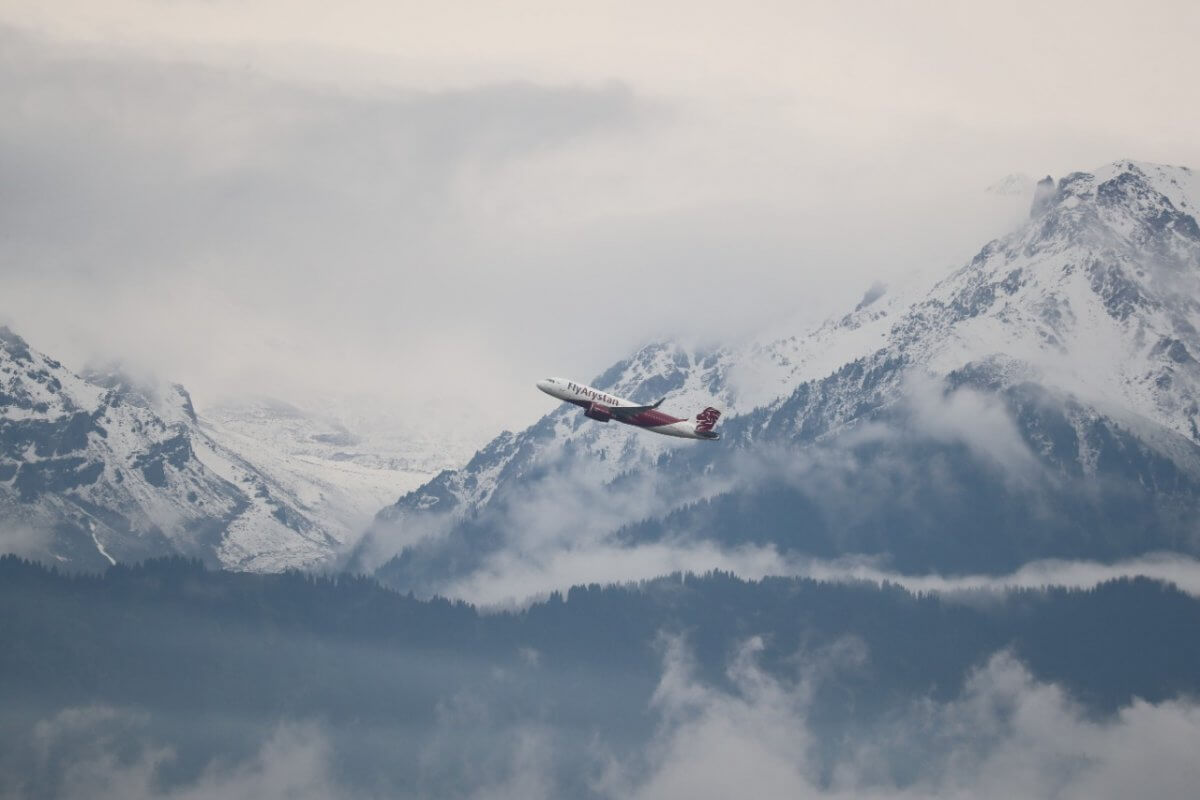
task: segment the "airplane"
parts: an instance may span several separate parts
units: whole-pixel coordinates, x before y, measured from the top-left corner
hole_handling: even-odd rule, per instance
[[[537,382],[537,388],[558,399],[582,407],[585,416],[601,422],[616,421],[665,435],[691,439],[716,440],[721,436],[713,430],[721,412],[711,406],[698,413],[694,424],[688,420],[674,417],[658,410],[665,397],[652,405],[638,405],[627,400],[582,384],[560,378],[550,377]]]

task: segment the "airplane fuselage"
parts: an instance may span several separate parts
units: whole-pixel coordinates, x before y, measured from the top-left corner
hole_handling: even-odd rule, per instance
[[[713,440],[720,436],[711,430],[719,414],[715,409],[705,409],[695,421],[676,417],[658,410],[657,406],[644,406],[587,385],[561,378],[548,378],[537,382],[536,387],[557,399],[582,407],[586,416],[601,422],[616,421],[662,434],[681,438]]]

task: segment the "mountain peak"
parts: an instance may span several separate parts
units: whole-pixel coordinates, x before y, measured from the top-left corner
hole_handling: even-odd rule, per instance
[[[25,340],[5,325],[0,325],[0,346],[11,358],[21,361],[30,361],[32,358],[29,347]]]
[[[1053,176],[1047,175],[1036,184],[1030,211],[1030,218],[1035,219],[1043,215],[1052,206],[1057,193],[1057,188]]]

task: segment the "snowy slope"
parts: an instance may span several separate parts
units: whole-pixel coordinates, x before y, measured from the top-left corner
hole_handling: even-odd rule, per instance
[[[787,396],[799,383],[823,377],[844,363],[877,350],[909,295],[875,286],[855,309],[802,335],[767,335],[740,348],[696,352],[669,341],[651,343],[593,380],[592,385],[638,401],[653,402],[666,396],[665,412],[691,417],[709,405],[718,405],[727,419]],[[605,480],[613,479],[634,465],[652,463],[666,452],[694,446],[668,437],[650,436],[629,426],[592,424],[572,406],[560,405],[535,425],[520,434],[503,433],[475,455],[460,471],[448,470],[380,513],[383,520],[395,520],[409,508],[423,510],[455,508],[465,516],[488,501],[499,482],[516,478],[537,461],[558,459],[565,451],[586,452]]]
[[[1007,363],[1014,376],[1062,391],[1117,414],[1146,420],[1196,440],[1197,368],[1193,356],[1200,347],[1200,233],[1195,218],[1200,182],[1191,170],[1125,161],[1088,173],[1076,173],[1060,181],[1049,205],[1019,231],[985,246],[972,261],[925,292],[887,298],[791,341],[773,342],[763,350],[775,359],[791,345],[797,353],[786,360],[795,370],[775,369],[780,396],[791,393],[798,384],[828,376],[847,363],[869,357],[873,363],[902,362],[943,376],[981,359]],[[735,355],[752,365],[743,370],[764,370],[758,351]]]
[[[435,470],[421,468],[431,457],[425,454],[419,459],[405,458],[378,446],[379,442],[356,435],[339,422],[310,414],[282,401],[262,398],[225,403],[205,410],[197,422],[197,431],[205,446],[199,457],[203,463],[241,464],[243,471],[257,475],[275,497],[284,497],[340,544],[359,533],[369,522],[374,512],[398,493],[411,490],[431,478]],[[230,550],[228,557],[251,569],[274,569],[278,542],[254,542],[257,520],[246,517],[233,525],[240,551],[236,558]],[[333,554],[327,551],[320,557],[327,558]]]
[[[32,348],[10,331],[0,328],[0,527],[5,531],[0,546],[79,569],[167,554],[188,554],[227,568],[270,571],[330,565],[345,541],[358,533],[385,499],[419,484],[431,475],[380,456],[364,464],[346,452],[348,432],[277,403],[245,404],[236,412],[227,407],[211,419],[199,418],[186,391],[178,385],[155,386],[134,380],[117,369],[90,370],[80,376]]]
[[[683,416],[713,403],[724,409],[726,438],[718,445],[678,442],[621,426],[593,424],[573,408],[559,407],[526,431],[500,435],[460,471],[447,472],[383,510],[359,554],[359,564],[373,565],[404,546],[409,552],[380,573],[402,585],[425,569],[462,570],[479,566],[478,552],[503,547],[514,534],[489,520],[502,504],[569,464],[587,465],[590,479],[614,488],[668,476],[681,486],[687,476],[733,470],[730,453],[824,441],[875,420],[892,424],[911,411],[913,374],[931,377],[945,393],[964,386],[996,397],[1008,414],[1001,427],[1013,427],[1045,466],[1063,473],[1127,480],[1149,492],[1171,491],[1188,503],[1200,481],[1197,387],[1200,346],[1200,229],[1195,222],[1200,183],[1189,169],[1124,161],[1038,185],[1030,221],[1010,235],[987,244],[972,261],[931,287],[872,288],[857,308],[810,331],[767,334],[743,347],[695,353],[668,341],[650,345],[596,379],[596,385],[639,401],[669,397],[664,407]],[[647,513],[664,517],[698,499],[685,495],[613,523],[613,533]],[[1162,540],[1190,547],[1196,531],[1163,527]]]
[[[48,554],[71,566],[100,566],[114,559],[132,559],[168,553],[186,553],[212,560],[212,552],[226,524],[245,510],[246,497],[200,464],[195,456],[185,422],[163,420],[145,397],[84,380],[53,359],[35,351],[9,330],[0,328],[0,516],[6,529],[23,531],[18,543],[33,554]],[[162,402],[176,406],[185,418],[190,407],[186,394],[178,393]]]
[[[1041,382],[1113,409],[1121,409],[1191,437],[1196,433],[1197,368],[1192,353],[1200,353],[1200,273],[1200,238],[1192,197],[1200,197],[1196,175],[1187,170],[1123,162],[1089,174],[1074,174],[1060,183],[1053,207],[1019,233],[986,248],[975,261],[940,284],[908,317],[913,328],[898,331],[894,342],[942,373],[989,353],[1002,353],[1034,367]],[[935,321],[944,332],[943,336],[921,336],[922,314]]]

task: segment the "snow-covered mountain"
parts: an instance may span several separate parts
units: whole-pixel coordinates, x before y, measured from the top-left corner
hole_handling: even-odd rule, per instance
[[[287,495],[340,543],[357,536],[369,523],[374,512],[398,493],[417,487],[455,460],[437,449],[409,439],[359,433],[332,416],[309,412],[271,397],[227,401],[204,409],[196,421],[201,436],[268,477],[276,492]]]
[[[357,553],[357,565],[370,566],[401,550],[379,573],[399,586],[426,587],[494,566],[499,553],[531,545],[518,528],[533,525],[519,508],[560,498],[558,526],[584,529],[589,542],[619,547],[654,541],[729,547],[754,543],[782,551],[824,556],[869,555],[905,568],[998,571],[1038,556],[1111,558],[1155,550],[1200,551],[1200,404],[1200,229],[1197,225],[1200,179],[1189,169],[1123,161],[1037,185],[1028,224],[985,247],[967,264],[931,287],[871,288],[854,310],[809,332],[765,336],[743,347],[696,353],[671,342],[652,344],[596,379],[597,386],[641,401],[668,395],[667,408],[693,414],[714,401],[726,410],[721,443],[681,443],[618,425],[600,425],[563,405],[523,432],[501,434],[460,470],[447,472],[383,510]],[[597,487],[609,503],[580,501],[579,485]],[[542,531],[540,540],[573,547],[571,534]]]
[[[687,415],[715,403],[725,410],[720,443],[683,442],[585,418],[573,407],[559,406],[524,432],[500,434],[461,468],[423,480],[439,463],[428,446],[400,447],[333,414],[317,415],[269,399],[226,404],[199,416],[181,387],[146,388],[118,372],[73,373],[5,329],[0,335],[0,524],[4,548],[84,567],[166,553],[192,553],[214,564],[253,571],[327,565],[364,524],[362,509],[413,489],[379,513],[348,560],[353,569],[373,568],[396,585],[432,591],[490,570],[653,547],[790,556],[868,556],[903,569],[1000,571],[1036,557],[1115,558],[1157,550],[1200,551],[1200,228],[1196,223],[1200,181],[1188,169],[1122,162],[1035,186],[1030,220],[933,286],[874,284],[848,313],[804,332],[784,323],[743,346],[696,351],[672,342],[652,343],[594,380],[596,386]]]
[[[220,408],[211,420],[198,416],[186,391],[179,385],[155,387],[134,380],[119,370],[90,370],[79,376],[6,329],[0,329],[0,528],[4,549],[54,560],[70,568],[89,568],[158,555],[184,553],[227,568],[268,571],[330,564],[345,540],[357,534],[383,499],[418,484],[431,474],[396,463],[360,463],[349,430],[279,403],[264,401]]]

